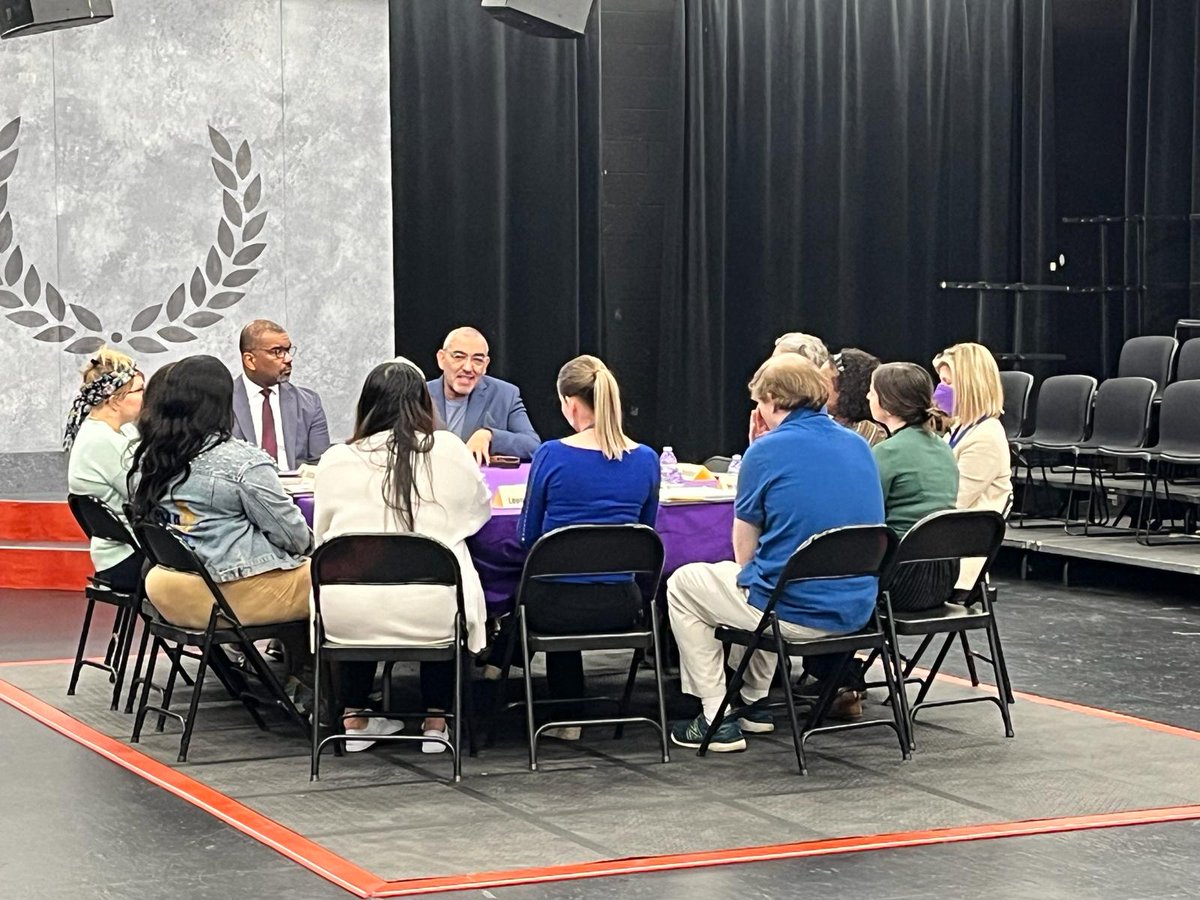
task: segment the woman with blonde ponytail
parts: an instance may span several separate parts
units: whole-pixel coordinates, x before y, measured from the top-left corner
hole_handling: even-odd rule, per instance
[[[520,542],[529,549],[543,534],[560,527],[578,524],[656,524],[660,474],[657,455],[652,449],[631,440],[623,431],[620,390],[613,373],[596,356],[582,355],[563,365],[556,381],[563,414],[575,433],[565,439],[543,442],[534,455],[519,527]],[[642,615],[642,597],[631,577],[597,576],[556,583],[536,582],[530,585],[525,608],[532,629],[545,633],[571,633],[626,629]],[[553,698],[581,698],[584,692],[582,660],[580,652],[547,653],[547,673]],[[554,729],[552,736],[568,739],[578,738],[579,728]],[[578,713],[569,707],[563,711],[569,719]]]

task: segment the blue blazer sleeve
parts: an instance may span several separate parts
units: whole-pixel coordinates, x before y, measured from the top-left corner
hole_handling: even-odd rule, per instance
[[[330,446],[330,441],[327,420],[319,395],[311,389],[301,389],[301,398],[303,417],[302,425],[306,428],[306,439],[303,453],[297,453],[297,460],[318,460]]]
[[[531,459],[541,444],[541,439],[533,427],[525,408],[518,389],[511,385],[504,385],[510,389],[497,394],[496,400],[504,406],[495,410],[491,420],[494,424],[486,425],[493,434],[489,453]]]

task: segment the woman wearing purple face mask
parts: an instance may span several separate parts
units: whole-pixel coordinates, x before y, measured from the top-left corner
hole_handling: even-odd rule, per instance
[[[950,352],[946,351],[936,356],[933,360],[933,365],[938,378],[933,394],[933,404],[949,416],[954,416],[955,406],[953,358]]]

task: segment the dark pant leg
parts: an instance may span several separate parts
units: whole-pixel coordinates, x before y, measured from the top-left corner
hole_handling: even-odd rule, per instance
[[[115,590],[124,593],[132,593],[138,590],[141,583],[143,567],[147,562],[140,551],[135,551],[113,567],[96,571],[96,578],[108,584]]]
[[[420,676],[422,703],[427,710],[449,711],[453,704],[453,694],[455,663],[451,660],[422,662],[420,666]],[[469,687],[464,684],[464,691]]]
[[[352,709],[364,709],[368,707],[369,696],[373,687],[377,664],[373,662],[360,662],[352,661],[335,664],[334,671],[335,683],[338,687],[339,697],[344,707]]]
[[[640,592],[633,580],[614,584],[543,582],[530,584],[525,600],[529,629],[547,634],[573,634],[622,630],[635,625],[642,613],[642,601]],[[555,699],[579,698],[586,694],[581,651],[547,653],[547,675],[551,697]],[[580,704],[566,703],[558,705],[554,717],[577,718],[583,714]]]
[[[942,560],[904,565],[897,570],[887,588],[893,611],[917,611],[935,608],[947,602],[953,591],[954,585],[957,580],[959,567],[957,560]]]

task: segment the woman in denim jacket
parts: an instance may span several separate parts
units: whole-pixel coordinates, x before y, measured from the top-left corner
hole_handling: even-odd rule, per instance
[[[192,356],[163,369],[151,379],[139,425],[142,440],[135,453],[130,477],[131,501],[135,518],[168,523],[178,529],[203,563],[244,626],[307,620],[311,585],[307,555],[312,549],[312,535],[300,512],[283,489],[273,460],[259,448],[231,437],[233,379],[224,365],[213,356]],[[200,577],[154,567],[145,581],[146,595],[168,622],[190,628],[206,627],[214,600]]]

